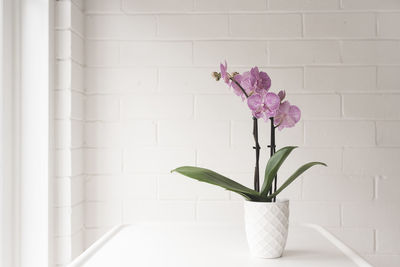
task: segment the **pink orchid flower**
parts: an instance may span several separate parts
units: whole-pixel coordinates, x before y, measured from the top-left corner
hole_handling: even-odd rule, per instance
[[[221,63],[220,66],[220,71],[221,77],[225,82],[227,84],[231,87],[233,88],[234,93],[242,98],[242,100],[246,99],[246,97],[243,91],[240,87],[239,85],[241,84],[242,79],[242,75],[238,74],[237,74],[232,78],[233,80],[232,82],[230,75],[227,71],[227,63],[226,60],[224,64]]]
[[[235,94],[241,97],[243,101],[247,98],[247,104],[255,118],[262,118],[267,121],[269,118],[274,118],[274,125],[278,127],[279,130],[292,127],[300,120],[301,112],[297,106],[291,105],[288,101],[284,101],[286,93],[283,89],[277,94],[269,92],[271,85],[271,80],[267,73],[259,71],[258,67],[254,67],[250,70],[241,74],[235,73],[229,74],[227,70],[227,62],[226,62],[220,64],[220,73],[215,73],[216,77],[222,78],[229,87],[232,87]]]
[[[229,73],[227,71],[227,63],[225,60],[225,64],[220,63],[220,69],[221,77],[225,82],[226,83],[229,85],[230,85],[230,80]]]
[[[281,103],[279,108],[275,116],[274,117],[274,121],[275,127],[276,125],[280,131],[284,128],[289,128],[295,126],[295,124],[299,121],[301,116],[301,112],[299,108],[298,107],[294,105],[290,105],[289,101],[283,101],[285,102]]]
[[[269,92],[265,94],[254,94],[249,97],[247,102],[249,107],[252,111],[253,116],[257,118],[264,118],[262,119],[267,120],[271,117],[275,116],[280,106],[280,100],[279,96],[274,93]]]
[[[242,101],[247,98],[243,91],[240,87],[243,79],[243,76],[239,74],[236,74],[233,78],[234,82],[233,80],[230,85],[233,89],[234,93],[242,98]],[[247,94],[249,93],[247,92],[246,92]]]
[[[249,95],[256,93],[263,94],[267,93],[270,88],[271,84],[271,80],[267,73],[259,71],[258,67],[253,67],[250,71],[242,73],[242,78],[241,85]]]

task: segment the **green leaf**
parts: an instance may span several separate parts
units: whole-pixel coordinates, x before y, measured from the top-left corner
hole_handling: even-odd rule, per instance
[[[281,166],[293,149],[298,148],[295,146],[287,146],[277,151],[268,161],[265,171],[264,181],[262,186],[260,195],[266,197],[272,185],[273,180]]]
[[[302,166],[294,172],[294,174],[289,177],[279,188],[277,191],[269,196],[267,197],[271,199],[275,197],[283,190],[289,185],[298,177],[307,170],[313,166],[318,165],[328,166],[324,163],[320,162],[310,162]]]
[[[265,198],[260,197],[259,193],[256,191],[242,185],[228,178],[208,169],[190,166],[183,166],[171,171],[172,172],[176,172],[199,181],[204,182],[211,184],[216,185],[239,194],[249,200],[258,201],[270,201]]]

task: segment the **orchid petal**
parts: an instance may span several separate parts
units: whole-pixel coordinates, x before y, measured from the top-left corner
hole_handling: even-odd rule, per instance
[[[261,96],[257,94],[253,94],[255,95],[250,96],[247,100],[248,105],[251,110],[254,111],[259,110],[261,107],[263,103],[263,100]]]

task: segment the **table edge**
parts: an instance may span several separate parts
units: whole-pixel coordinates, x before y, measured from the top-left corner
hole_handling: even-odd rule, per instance
[[[351,248],[322,226],[315,224],[301,224],[304,226],[315,229],[318,232],[330,242],[344,254],[358,266],[361,267],[374,267],[369,263],[356,252]]]
[[[319,225],[315,224],[305,223],[307,224],[300,224],[295,226],[302,226],[314,229],[330,242],[337,248],[348,258],[355,263],[358,267],[374,267],[352,249],[323,227]],[[70,263],[67,267],[80,267],[102,248],[105,244],[124,228],[135,225],[142,225],[147,223],[134,223],[132,224],[124,224],[118,225],[112,228],[95,242],[81,254]],[[156,223],[150,223],[156,225],[164,224],[158,222]]]
[[[123,225],[118,225],[113,227],[85,250],[85,251],[76,258],[68,265],[66,266],[71,267],[80,267],[95,254],[111,239],[119,232],[124,228],[128,226],[128,224],[121,224]]]

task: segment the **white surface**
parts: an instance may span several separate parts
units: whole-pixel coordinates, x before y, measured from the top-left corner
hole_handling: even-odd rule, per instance
[[[255,267],[259,266],[278,267],[323,267],[367,267],[371,266],[346,246],[322,228],[314,225],[290,227],[288,241],[283,257],[275,259],[259,259],[250,257],[248,250],[243,226],[232,224],[160,223],[143,223],[118,227],[113,229],[73,262],[69,267],[100,267],[116,266],[120,267],[143,266],[153,267],[157,266],[170,267],[219,267],[223,266],[238,267]]]

